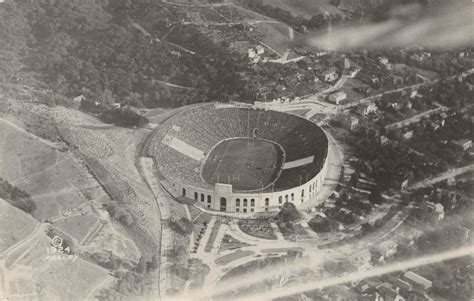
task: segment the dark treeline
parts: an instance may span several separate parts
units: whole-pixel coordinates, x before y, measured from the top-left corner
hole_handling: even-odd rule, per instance
[[[5,199],[9,203],[17,208],[22,210],[27,213],[32,214],[36,208],[35,204],[28,193],[12,185],[6,180],[0,178],[0,198]]]

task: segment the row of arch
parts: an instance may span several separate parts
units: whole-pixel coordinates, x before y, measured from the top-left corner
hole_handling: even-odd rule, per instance
[[[316,178],[316,181],[301,189],[300,193],[297,191],[278,196],[278,199],[267,197],[264,200],[264,204],[257,203],[255,198],[237,198],[230,200],[234,206],[230,205],[225,197],[221,197],[218,203],[213,205],[213,195],[194,191],[194,200],[206,204],[206,208],[213,208],[217,206],[216,210],[227,211],[229,206],[236,212],[255,212],[257,207],[264,207],[265,212],[269,210],[269,208],[276,207],[280,208],[283,203],[294,202],[299,199],[303,202],[305,197],[310,197],[317,192],[317,190],[320,180]],[[182,196],[186,197],[187,193],[186,188],[182,188]],[[276,203],[271,202],[272,198]],[[307,191],[308,195],[306,196],[305,195]],[[300,198],[297,198],[299,194]]]

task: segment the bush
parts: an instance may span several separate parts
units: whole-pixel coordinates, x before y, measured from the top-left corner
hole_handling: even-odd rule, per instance
[[[190,235],[192,232],[194,227],[192,222],[186,218],[182,217],[181,219],[177,220],[173,219],[169,221],[169,225],[172,230],[177,233],[183,235]]]
[[[148,122],[147,118],[142,116],[127,108],[122,108],[118,109],[109,109],[104,112],[100,115],[100,119],[105,122],[114,124],[119,126],[130,127],[138,126],[141,127],[145,126]]]
[[[331,225],[330,221],[326,218],[325,218],[318,215],[314,217],[308,222],[309,227],[315,232],[318,233],[326,233],[331,231]]]
[[[277,216],[278,219],[284,222],[289,222],[294,221],[300,218],[300,214],[293,203],[287,202],[281,207],[281,209]]]
[[[130,226],[134,224],[134,220],[133,217],[127,209],[121,207],[117,207],[117,206],[118,205],[110,203],[112,204],[108,204],[104,205],[105,208],[113,218],[120,222],[122,225],[126,226]]]

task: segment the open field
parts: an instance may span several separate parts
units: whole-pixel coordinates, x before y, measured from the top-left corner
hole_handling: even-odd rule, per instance
[[[256,253],[255,252],[250,250],[249,250],[245,251],[237,251],[233,253],[220,257],[215,260],[215,263],[219,265],[224,265],[228,264],[228,263],[244,257],[250,256]]]
[[[61,231],[67,233],[74,238],[80,243],[92,229],[94,229],[99,221],[97,216],[91,215],[75,215],[77,216],[72,216],[58,221],[53,223],[54,226]]]
[[[221,227],[221,223],[220,221],[216,221],[213,226],[210,236],[205,247],[205,252],[210,252],[212,249],[214,245],[217,235],[219,231],[220,225]]]
[[[48,263],[44,267],[39,273],[35,273],[35,277],[38,283],[39,291],[39,295],[54,296],[61,300],[84,300],[90,289],[103,280],[108,276],[108,271],[81,259],[74,260],[60,260]]]
[[[280,155],[278,147],[272,143],[266,141],[254,139],[244,139],[240,138],[238,139],[226,140],[217,145],[210,153],[204,166],[202,174],[204,179],[213,185],[215,182],[232,184],[234,189],[241,190],[252,190],[264,187],[274,181],[280,167],[276,165]]]
[[[6,179],[13,185],[29,193],[37,207],[32,216],[41,221],[61,214],[66,210],[80,206],[90,199],[104,194],[101,188],[87,171],[70,153],[62,152],[51,146],[8,124],[3,124],[0,128],[0,135],[5,139],[0,139],[1,160],[0,165],[0,176]]]
[[[4,200],[0,198],[0,254],[13,245],[17,243],[32,232],[38,223],[32,217],[21,210],[16,208],[12,206]],[[17,226],[21,224],[21,227]]]
[[[101,226],[99,231],[92,239],[87,245],[89,249],[94,250],[99,250],[104,249],[110,251],[115,255],[129,260],[138,262],[139,257],[140,253],[138,249],[133,242],[133,241],[126,237],[115,229],[112,224],[108,223],[102,227]]]

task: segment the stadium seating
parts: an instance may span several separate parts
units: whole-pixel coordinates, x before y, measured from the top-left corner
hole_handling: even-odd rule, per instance
[[[190,185],[201,187],[210,187],[200,176],[200,169],[203,162],[195,160],[173,149],[162,142],[165,136],[172,136],[208,154],[212,148],[223,139],[239,137],[252,137],[256,128],[256,137],[272,141],[282,146],[285,151],[287,162],[301,159],[311,156],[315,158],[312,164],[282,170],[280,175],[273,189],[281,190],[300,185],[300,183],[310,179],[318,173],[322,166],[326,157],[328,141],[323,131],[310,121],[296,116],[280,112],[245,108],[217,108],[212,104],[206,104],[181,111],[167,120],[157,128],[150,151],[157,161],[161,171],[165,175]]]

